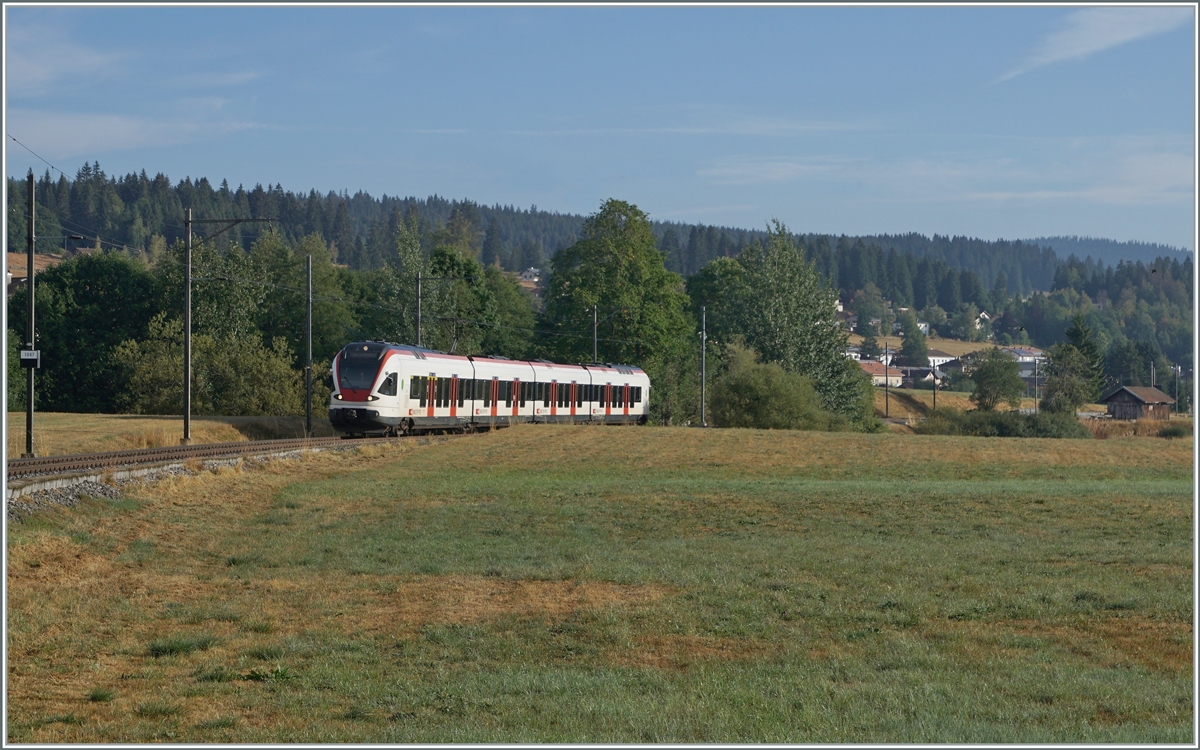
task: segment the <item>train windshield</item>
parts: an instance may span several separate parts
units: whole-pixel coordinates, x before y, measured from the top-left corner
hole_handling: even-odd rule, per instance
[[[380,360],[386,350],[385,346],[367,343],[368,344],[353,344],[343,349],[339,369],[341,387],[345,389],[369,390],[372,386],[379,370]]]

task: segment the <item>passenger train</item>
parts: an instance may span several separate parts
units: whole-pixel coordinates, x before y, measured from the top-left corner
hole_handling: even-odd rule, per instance
[[[648,417],[650,382],[642,369],[625,365],[566,365],[541,360],[522,361],[493,356],[458,356],[419,347],[379,341],[362,341],[348,344],[335,357],[332,364],[333,389],[328,416],[335,430],[348,435],[397,435],[433,431],[475,431],[525,422],[644,424]]]

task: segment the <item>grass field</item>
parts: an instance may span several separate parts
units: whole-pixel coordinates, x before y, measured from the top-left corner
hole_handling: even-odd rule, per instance
[[[1192,439],[1022,440],[719,430],[526,426],[468,438],[435,438],[162,481],[118,503],[91,501],[8,527],[8,740],[15,742],[842,742],[1133,743],[1193,741]]]
[[[37,456],[58,455],[177,445],[183,435],[183,418],[179,416],[49,413],[35,413],[34,434],[34,451]],[[304,417],[192,417],[192,440],[197,443],[233,442],[254,439],[304,437]],[[26,449],[25,412],[9,412],[7,416],[8,431],[7,443],[8,457],[20,456]],[[331,437],[334,433],[328,420],[318,409],[313,418],[314,435]]]
[[[998,345],[994,342],[971,342],[954,339],[935,338],[927,337],[926,343],[929,349],[936,349],[957,357],[971,352],[989,348]],[[899,351],[903,344],[903,337],[890,335],[875,337],[881,350],[886,343],[891,351]],[[852,332],[849,336],[849,342],[856,346],[862,342],[863,337]]]

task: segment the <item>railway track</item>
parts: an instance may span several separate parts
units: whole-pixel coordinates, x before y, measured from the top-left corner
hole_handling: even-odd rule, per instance
[[[34,476],[63,474],[73,472],[185,461],[195,459],[229,458],[257,454],[276,453],[346,444],[351,441],[336,437],[299,439],[248,441],[224,443],[184,445],[159,448],[136,449],[83,454],[9,459],[7,469],[8,479],[14,479]]]

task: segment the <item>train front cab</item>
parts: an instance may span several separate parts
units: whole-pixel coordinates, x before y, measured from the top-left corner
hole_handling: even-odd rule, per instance
[[[384,342],[355,342],[344,347],[335,357],[332,370],[334,388],[330,398],[329,418],[334,430],[350,435],[399,434],[403,429],[404,421],[397,407],[400,379],[398,349]]]

